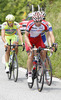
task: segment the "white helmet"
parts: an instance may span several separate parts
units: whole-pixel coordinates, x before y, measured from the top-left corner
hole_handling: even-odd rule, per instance
[[[5,19],[7,20],[5,21],[14,21],[15,19],[15,18],[12,14],[8,14]]]
[[[44,11],[41,11],[41,13],[43,17],[44,19],[46,15],[46,13]]]
[[[40,11],[36,11],[33,15],[32,17],[34,21],[39,21],[43,20],[43,18]]]

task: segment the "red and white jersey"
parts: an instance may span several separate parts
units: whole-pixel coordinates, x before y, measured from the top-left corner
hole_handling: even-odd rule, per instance
[[[48,30],[48,26],[46,24],[42,23],[41,24],[39,27],[36,26],[33,20],[32,20],[28,22],[26,29],[30,34],[30,37],[36,37],[43,33],[44,32]]]
[[[49,31],[52,31],[52,27],[51,23],[44,20],[42,22],[44,25],[45,23],[47,27],[48,25]]]

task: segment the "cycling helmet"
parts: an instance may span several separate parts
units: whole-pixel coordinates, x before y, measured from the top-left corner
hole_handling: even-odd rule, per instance
[[[43,20],[43,18],[40,11],[36,11],[33,15],[32,17],[34,21],[39,21]]]
[[[7,20],[5,21],[14,21],[15,19],[15,18],[12,14],[8,14],[5,19]]]
[[[44,19],[46,15],[46,13],[44,11],[41,11],[41,13],[43,17]]]

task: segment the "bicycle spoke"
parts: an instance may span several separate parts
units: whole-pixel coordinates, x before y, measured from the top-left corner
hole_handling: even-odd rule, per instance
[[[9,68],[8,79],[11,79],[12,69],[12,65],[10,63]]]
[[[39,92],[41,92],[43,88],[44,80],[44,71],[43,67],[40,67],[40,65],[37,71],[37,87]]]

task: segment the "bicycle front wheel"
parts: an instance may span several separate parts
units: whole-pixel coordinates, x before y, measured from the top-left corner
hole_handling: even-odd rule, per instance
[[[16,82],[18,78],[18,65],[17,56],[14,52],[12,64],[13,66],[13,73],[14,81]]]
[[[10,62],[9,68],[8,79],[10,80],[11,79],[12,71],[12,64]]]
[[[39,65],[37,67],[37,88],[39,92],[41,92],[43,88],[44,82],[44,68],[43,64]]]

